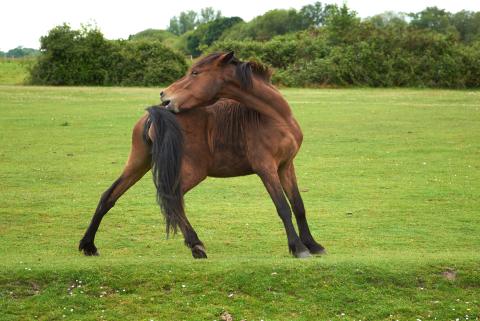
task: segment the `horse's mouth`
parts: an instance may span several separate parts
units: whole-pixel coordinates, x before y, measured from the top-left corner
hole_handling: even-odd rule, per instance
[[[175,107],[175,104],[169,100],[162,102],[162,106],[167,110],[173,113],[178,113],[179,111],[179,109]]]
[[[171,100],[164,100],[166,101],[162,101],[162,106],[167,110],[174,113],[178,112],[178,111],[174,106],[174,105]]]

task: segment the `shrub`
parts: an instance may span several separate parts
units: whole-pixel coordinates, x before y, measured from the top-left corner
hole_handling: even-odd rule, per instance
[[[170,83],[183,76],[187,69],[187,65],[184,58],[178,54],[167,48],[159,42],[140,41],[136,42],[121,42],[117,45],[120,47],[119,55],[112,67],[113,80],[112,84],[132,86],[151,86]]]
[[[155,41],[112,41],[106,40],[98,29],[85,27],[80,30],[72,30],[67,24],[53,28],[47,36],[41,37],[41,53],[37,62],[30,71],[30,80],[31,84],[52,85],[128,85],[145,86],[166,84],[173,81],[183,75],[187,68],[184,58],[159,42]]]

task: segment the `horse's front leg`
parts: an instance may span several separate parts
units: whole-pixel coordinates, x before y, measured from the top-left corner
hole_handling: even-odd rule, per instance
[[[273,161],[272,164],[268,164],[265,168],[258,170],[257,172],[265,186],[271,198],[284,225],[286,231],[288,242],[289,251],[297,258],[303,258],[311,256],[308,250],[299,237],[293,225],[291,217],[292,217],[291,210],[283,192],[281,183],[277,171],[273,170],[274,166]]]
[[[316,242],[311,233],[307,222],[306,213],[303,201],[298,188],[294,167],[293,163],[292,161],[279,170],[279,175],[283,189],[290,203],[296,219],[300,238],[303,243],[309,250],[311,254],[326,254],[325,250],[323,246]]]

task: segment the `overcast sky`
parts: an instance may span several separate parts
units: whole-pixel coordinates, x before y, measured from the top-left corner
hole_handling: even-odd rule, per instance
[[[247,21],[269,10],[277,8],[300,8],[306,4],[314,3],[315,0],[306,1],[302,0],[169,0],[142,0],[128,1],[84,0],[80,1],[56,0],[4,0],[0,7],[0,50],[5,51],[20,46],[38,48],[40,36],[44,35],[53,27],[65,22],[77,29],[81,23],[95,23],[108,39],[126,38],[130,35],[149,28],[162,29],[166,28],[171,17],[177,15],[182,11],[191,10],[198,11],[202,8],[210,6],[222,11],[224,16],[238,16]],[[480,11],[480,0],[413,0],[391,1],[369,0],[327,0],[320,2],[341,4],[345,1],[348,6],[358,12],[361,17],[366,17],[387,11],[410,12],[418,12],[428,6],[437,6],[452,12],[464,10]]]

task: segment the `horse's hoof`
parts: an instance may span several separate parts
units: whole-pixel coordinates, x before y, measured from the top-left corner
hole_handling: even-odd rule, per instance
[[[327,254],[327,253],[324,247],[319,244],[315,244],[311,246],[307,245],[306,245],[310,253],[314,255],[323,255]]]
[[[87,242],[82,239],[80,242],[79,247],[79,251],[83,251],[84,255],[87,256],[99,256],[99,253],[95,245],[91,242]]]
[[[98,256],[100,255],[98,251],[99,250],[93,251],[95,252],[91,251],[84,250],[84,255],[87,256]]]
[[[289,244],[290,253],[294,255],[297,258],[304,258],[311,257],[311,255],[308,248],[299,240],[298,240],[293,244],[291,245]]]
[[[202,245],[196,245],[191,249],[192,251],[192,256],[196,259],[206,259],[207,257],[205,249]]]
[[[322,249],[311,251],[309,252],[312,254],[317,256],[326,255],[327,253],[327,252],[323,247]]]
[[[297,258],[308,258],[312,256],[309,251],[302,251],[297,253],[296,253],[293,255]]]

